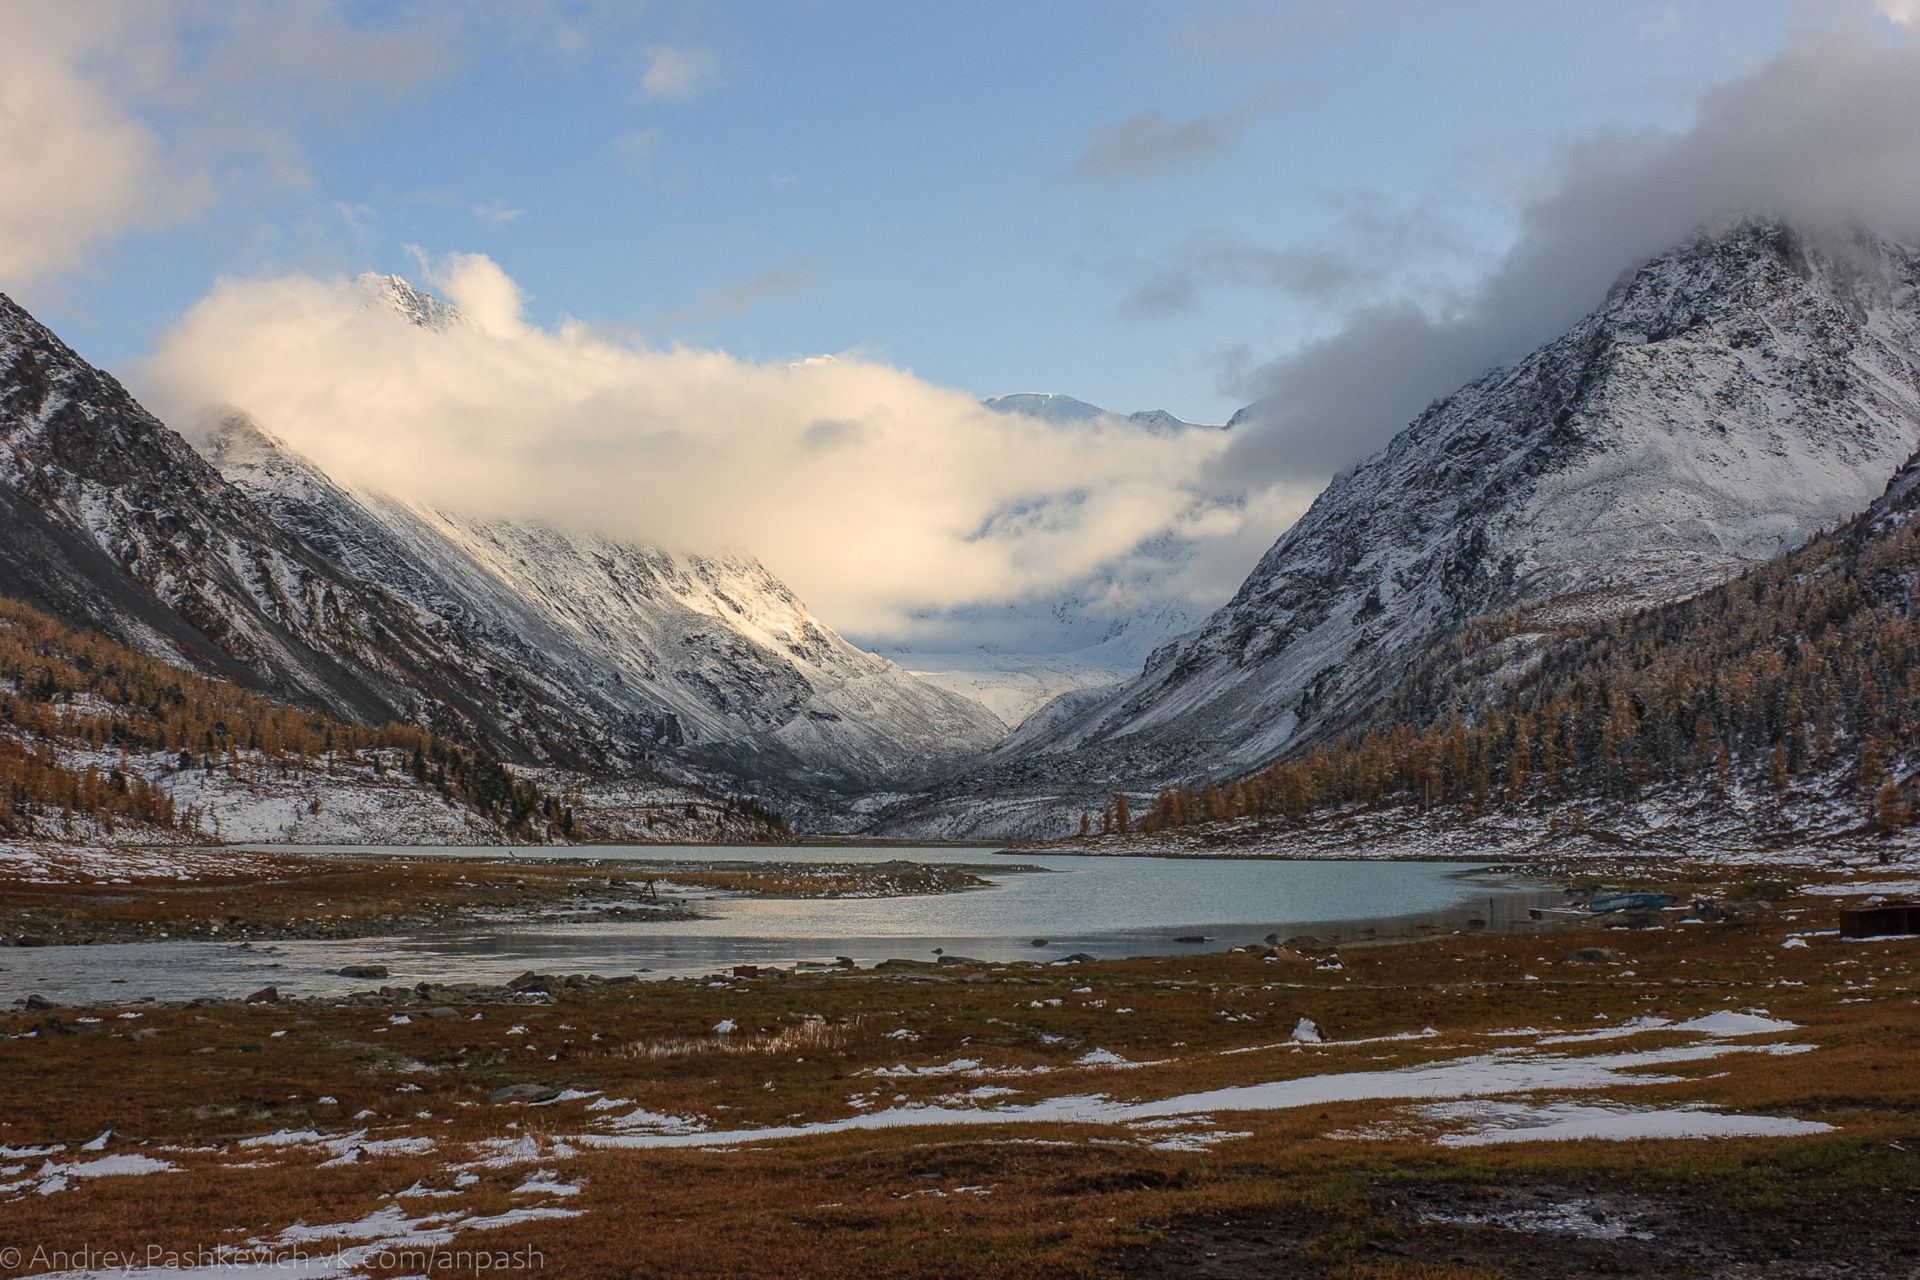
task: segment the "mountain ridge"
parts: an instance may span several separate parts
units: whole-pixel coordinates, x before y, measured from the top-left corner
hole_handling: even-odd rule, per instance
[[[1135,787],[1246,770],[1336,730],[1382,691],[1400,663],[1465,619],[1518,604],[1554,601],[1573,616],[1600,618],[1693,593],[1795,545],[1867,506],[1920,440],[1920,252],[1862,232],[1815,239],[1779,223],[1751,220],[1718,235],[1700,234],[1625,275],[1593,312],[1558,339],[1438,400],[1380,451],[1338,476],[1266,554],[1233,597],[1194,631],[1155,650],[1138,676],[1044,730],[1003,744],[974,773],[895,813],[898,829],[964,833],[1032,831],[1110,782]],[[967,792],[994,798],[968,817]]]

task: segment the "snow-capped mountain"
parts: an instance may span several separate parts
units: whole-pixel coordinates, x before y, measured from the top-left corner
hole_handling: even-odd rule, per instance
[[[446,332],[457,327],[471,326],[473,321],[455,306],[416,288],[399,275],[367,272],[355,277],[355,283],[366,297],[365,307],[390,309],[411,324],[435,332]]]
[[[1116,684],[1138,670],[1149,652],[1204,620],[1208,609],[1183,591],[1179,579],[1191,560],[1192,547],[1168,536],[1142,548],[1123,565],[1109,566],[1046,598],[1005,603],[966,605],[921,615],[920,622],[934,638],[933,643],[877,643],[873,646],[922,678],[983,702],[1012,728],[1063,693]]]
[[[1721,235],[1701,235],[1622,278],[1600,308],[1559,339],[1439,400],[1382,450],[1336,479],[1264,557],[1234,597],[1195,631],[1155,651],[1137,677],[993,753],[998,764],[948,792],[1044,792],[1071,775],[1148,786],[1176,777],[1247,769],[1343,723],[1391,681],[1409,657],[1466,618],[1526,602],[1556,601],[1567,615],[1594,617],[1695,593],[1867,507],[1920,440],[1920,251],[1860,233],[1814,238],[1776,224],[1749,222]]]
[[[1122,415],[1060,393],[1029,392],[1012,394],[981,400],[983,406],[996,412],[1021,414],[1052,422],[1084,422],[1106,417],[1120,418],[1158,434],[1171,434],[1188,430],[1216,430],[1225,428],[1187,422],[1162,409],[1145,410]]]
[[[759,564],[746,556],[682,556],[535,525],[473,520],[412,508],[340,487],[242,418],[230,420],[199,442],[240,485],[5,297],[0,295],[0,591],[167,659],[219,671],[256,688],[364,721],[413,720],[513,759],[613,768],[677,762],[725,784],[727,777],[844,789],[900,778],[991,746],[1005,727],[976,702],[935,688],[841,639]],[[467,323],[457,310],[393,280],[369,278],[368,300],[433,329]]]
[[[473,678],[468,657],[422,629],[411,611],[346,572],[279,527],[111,377],[93,368],[8,298],[0,294],[0,594],[13,596],[165,659],[208,668],[270,693],[315,702],[350,718],[377,723],[392,719],[426,723],[457,738],[488,740],[510,758],[530,755],[485,688]]]
[[[982,603],[923,613],[916,618],[917,638],[870,637],[870,645],[928,681],[982,702],[1011,728],[1061,694],[1115,684],[1137,671],[1148,654],[1171,638],[1198,625],[1220,598],[1195,599],[1183,583],[1194,557],[1194,547],[1169,533],[1137,546],[1131,554],[1041,598]],[[1057,423],[1089,422],[1107,417],[1157,435],[1218,428],[1187,423],[1160,409],[1121,416],[1072,397],[1054,393],[1017,393],[981,401],[986,408]]]
[[[749,777],[846,789],[909,776],[984,750],[1006,732],[1003,725],[975,700],[925,684],[886,659],[850,645],[756,560],[744,554],[683,554],[532,522],[484,519],[416,506],[336,482],[243,415],[234,414],[195,438],[221,472],[279,522],[341,565],[410,604],[428,630],[488,654],[487,668],[593,730],[619,756],[672,747]],[[465,321],[457,310],[391,277],[362,277],[363,287],[392,298],[400,314],[435,329]]]

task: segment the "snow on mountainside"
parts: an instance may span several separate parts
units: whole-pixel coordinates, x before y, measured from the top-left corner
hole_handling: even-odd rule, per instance
[[[863,785],[977,753],[1002,736],[1002,726],[977,703],[920,682],[889,661],[854,648],[813,615],[791,591],[751,557],[686,555],[528,522],[477,519],[411,505],[336,483],[244,417],[235,414],[201,443],[223,474],[281,522],[354,572],[413,605],[429,628],[484,650],[496,669],[633,751],[687,745],[728,769],[792,784]]]
[[[1047,392],[1012,394],[981,400],[983,406],[999,413],[1017,413],[1052,422],[1081,422],[1106,417],[1119,417],[1159,434],[1170,434],[1187,430],[1216,430],[1225,428],[1187,422],[1160,408],[1121,415],[1063,394]]]
[[[1408,657],[1464,619],[1522,602],[1556,600],[1589,617],[1688,595],[1787,549],[1869,505],[1920,440],[1920,252],[1861,233],[1814,239],[1778,225],[1750,222],[1719,236],[1700,236],[1621,279],[1602,306],[1561,338],[1439,400],[1381,451],[1339,477],[1263,558],[1235,596],[1194,632],[1156,651],[1136,678],[1046,730],[1004,743],[992,766],[945,789],[933,808],[898,815],[903,829],[1057,829],[1071,778],[1149,786],[1177,776],[1244,770],[1344,722],[1394,678]],[[963,794],[1006,796],[1024,790],[1030,799],[962,820]]]
[[[366,297],[365,307],[386,307],[410,323],[433,332],[447,332],[458,327],[470,327],[473,323],[465,314],[451,304],[415,288],[399,275],[367,272],[355,277],[355,283]]]
[[[94,627],[145,652],[219,672],[255,689],[323,705],[354,720],[425,722],[457,739],[492,739],[506,754],[528,754],[484,690],[471,682],[467,657],[424,632],[407,609],[347,574],[279,527],[110,377],[91,367],[11,300],[0,294],[0,594],[20,598],[75,624]]]

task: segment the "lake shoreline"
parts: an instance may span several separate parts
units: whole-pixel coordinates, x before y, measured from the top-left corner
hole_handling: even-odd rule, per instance
[[[1440,933],[1115,959],[747,972],[643,982],[553,974],[507,983],[367,981],[357,994],[0,1010],[0,1139],[17,1167],[0,1176],[0,1248],[140,1229],[173,1248],[204,1240],[388,1249],[435,1230],[467,1249],[537,1249],[557,1275],[631,1275],[636,1237],[656,1274],[752,1274],[776,1257],[794,1274],[840,1274],[853,1251],[875,1260],[868,1273],[920,1278],[1193,1274],[1254,1247],[1356,1276],[1380,1260],[1441,1275],[1460,1257],[1491,1273],[1567,1274],[1539,1268],[1571,1256],[1614,1275],[1706,1256],[1740,1266],[1814,1255],[1872,1270],[1869,1245],[1918,1244],[1920,1110],[1907,1050],[1919,1028],[1920,940],[1842,941],[1829,928],[1842,891],[1884,891],[1834,874],[1807,890],[1725,876],[1674,887],[1752,909],[1696,925],[1679,909],[1641,930],[1589,915],[1552,934]],[[1582,1229],[1524,1226],[1550,1210]]]

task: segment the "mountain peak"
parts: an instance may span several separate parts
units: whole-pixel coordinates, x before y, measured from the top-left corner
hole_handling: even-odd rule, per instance
[[[1190,429],[1217,429],[1181,420],[1162,408],[1121,415],[1067,395],[1050,392],[1028,392],[1012,394],[981,400],[983,406],[996,412],[1021,414],[1052,422],[1086,422],[1106,417],[1121,418],[1154,434],[1173,434]]]
[[[398,274],[367,272],[355,277],[354,282],[366,297],[365,306],[369,308],[387,307],[410,323],[435,332],[446,332],[457,327],[472,327],[472,321],[455,306],[417,288]]]
[[[1522,359],[1487,372],[1429,407],[1379,451],[1336,478],[1303,517],[1274,544],[1233,598],[1198,629],[1156,653],[1140,676],[1022,749],[1023,768],[1050,754],[1086,773],[1123,758],[1141,784],[1197,772],[1246,769],[1337,729],[1366,706],[1406,660],[1468,618],[1525,604],[1544,620],[1599,617],[1690,595],[1796,546],[1869,505],[1920,443],[1920,251],[1863,233],[1810,232],[1753,219],[1679,244],[1627,273],[1592,314]]]
[[[1050,392],[1026,392],[1006,395],[982,400],[983,406],[996,412],[1021,414],[1053,422],[1075,422],[1088,421],[1109,415],[1109,411],[1066,395]]]

